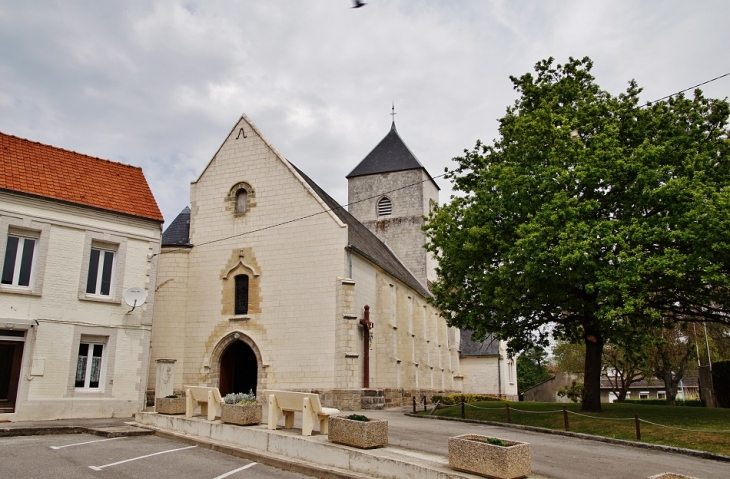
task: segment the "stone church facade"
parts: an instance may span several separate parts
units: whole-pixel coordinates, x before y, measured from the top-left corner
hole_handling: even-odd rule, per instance
[[[424,240],[420,226],[432,203],[438,200],[438,186],[403,143],[394,128],[350,175],[350,212],[341,207],[314,182],[277,152],[245,114],[241,117],[190,190],[191,207],[184,210],[164,232],[159,258],[148,392],[159,395],[191,384],[217,386],[223,393],[287,389],[319,392],[325,404],[349,410],[409,404],[413,396],[430,398],[435,392],[461,391],[468,380],[460,371],[459,330],[449,327],[436,309],[427,303],[429,281],[433,278],[435,265],[422,247]]]

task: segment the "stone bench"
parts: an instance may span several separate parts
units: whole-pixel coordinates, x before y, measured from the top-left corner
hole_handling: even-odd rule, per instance
[[[322,407],[318,394],[276,390],[266,390],[265,395],[268,399],[268,429],[275,430],[281,418],[285,418],[285,428],[291,429],[294,425],[294,412],[302,412],[302,436],[311,436],[315,422],[319,422],[319,428],[320,434],[328,434],[329,416],[341,412],[337,409]]]
[[[206,416],[209,421],[215,420],[216,415],[220,415],[221,410],[221,406],[224,402],[221,396],[219,389],[215,387],[193,386],[184,386],[186,393],[186,417],[191,418],[195,409],[200,406],[202,415]]]

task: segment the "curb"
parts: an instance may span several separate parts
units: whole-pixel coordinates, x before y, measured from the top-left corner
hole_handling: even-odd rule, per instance
[[[174,433],[147,425],[137,425],[160,437],[201,447],[276,468],[322,479],[370,479],[370,476],[318,466],[292,458],[275,456],[224,444],[198,437]]]
[[[42,426],[39,427],[0,428],[0,437],[30,436],[45,435],[76,434],[81,434],[85,433],[108,438],[151,435],[155,432],[140,428],[129,428],[125,430],[119,430],[122,428],[116,427],[100,427],[96,428],[92,427],[74,426]]]
[[[550,434],[595,441],[638,448],[647,449],[680,454],[695,457],[714,460],[722,462],[730,462],[730,456],[709,452],[690,449],[632,441],[611,438],[567,431],[556,430],[538,427],[512,424],[492,421],[487,421],[472,419],[464,419],[439,416],[426,416],[410,413],[405,413],[406,416],[427,419],[451,421],[487,425],[521,430],[546,434]]]

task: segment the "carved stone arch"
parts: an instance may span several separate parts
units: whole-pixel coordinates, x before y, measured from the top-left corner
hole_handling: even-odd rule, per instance
[[[209,384],[214,387],[220,387],[221,359],[230,346],[239,341],[245,344],[252,350],[257,362],[257,374],[256,387],[257,393],[266,389],[267,385],[266,372],[268,365],[264,364],[262,355],[260,350],[256,344],[247,334],[242,331],[233,331],[221,338],[211,352],[208,363],[210,365],[209,380]]]
[[[253,277],[257,277],[261,274],[251,265],[244,263],[244,257],[245,255],[243,249],[240,250],[238,263],[236,263],[223,274],[222,279],[226,280],[236,275],[232,273],[239,271],[242,273]]]
[[[227,208],[236,216],[243,216],[249,212],[256,204],[256,196],[254,188],[248,182],[240,181],[235,184],[230,188],[225,200],[227,204]],[[246,211],[242,213],[237,213],[236,206],[237,198],[239,190],[245,190],[247,195],[246,200]]]

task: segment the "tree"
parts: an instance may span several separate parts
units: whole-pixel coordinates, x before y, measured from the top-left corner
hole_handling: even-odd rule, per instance
[[[622,403],[624,402],[632,384],[643,380],[652,373],[647,374],[648,367],[647,362],[647,345],[648,338],[644,339],[637,334],[634,341],[615,342],[608,342],[604,345],[603,358],[603,370],[613,392],[616,396],[616,401]]]
[[[590,72],[593,62],[586,58],[555,66],[552,58],[537,63],[535,73],[511,78],[519,97],[500,122],[498,138],[490,145],[477,141],[475,148],[454,159],[458,165],[446,173],[457,193],[448,204],[435,209],[424,227],[428,238],[427,249],[439,259],[438,278],[432,285],[434,302],[451,324],[508,339],[511,350],[519,351],[533,344],[546,345],[548,335],[586,345],[582,411],[600,411],[601,360],[604,343],[615,336],[628,337],[634,330],[651,327],[666,319],[727,322],[730,299],[730,245],[726,237],[730,227],[730,173],[727,101],[707,99],[697,89],[692,99],[679,95],[640,108],[640,88],[632,81],[625,92],[615,97],[599,88]]]
[[[584,344],[575,344],[564,341],[558,341],[552,351],[554,364],[557,370],[569,373],[580,374],[584,374],[586,350]]]
[[[655,332],[657,337],[652,348],[650,363],[655,376],[664,381],[666,393],[666,401],[668,405],[675,405],[676,396],[678,392],[678,386],[680,381],[688,371],[694,370],[694,361],[696,357],[696,346],[691,334],[687,330],[686,325],[675,324],[665,328],[658,328]]]
[[[548,354],[542,348],[536,347],[531,347],[518,356],[516,361],[518,392],[520,395],[526,390],[550,378],[551,376],[548,371],[545,362]]]

